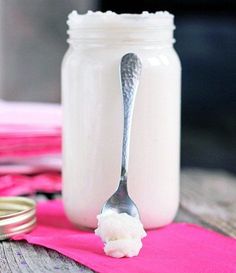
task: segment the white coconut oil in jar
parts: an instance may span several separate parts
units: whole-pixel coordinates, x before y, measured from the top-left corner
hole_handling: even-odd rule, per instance
[[[179,200],[179,162],[181,65],[177,54],[173,46],[173,32],[174,28],[173,15],[167,12],[163,12],[135,14],[118,14],[111,12],[91,12],[81,15],[74,11],[68,17],[69,48],[65,55],[62,66],[63,133],[63,197],[66,214],[72,222],[81,227],[88,228],[95,228],[97,224],[96,217],[99,213],[104,202],[110,197],[117,187],[120,175],[123,117],[122,99],[119,78],[119,64],[123,55],[130,52],[137,54],[142,62],[142,72],[136,98],[131,133],[128,185],[129,194],[139,208],[142,222],[145,228],[153,228],[165,225],[172,221],[177,211]]]

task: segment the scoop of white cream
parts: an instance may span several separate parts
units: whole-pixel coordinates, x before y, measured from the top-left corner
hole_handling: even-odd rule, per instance
[[[141,239],[146,236],[146,232],[144,231],[143,226],[139,219],[131,216],[126,213],[107,212],[109,213],[97,215],[98,223],[98,227],[95,231],[95,234],[101,237],[102,241],[105,243],[104,250],[106,255],[118,258],[125,257],[125,256],[129,257],[138,256],[139,252],[142,247]]]

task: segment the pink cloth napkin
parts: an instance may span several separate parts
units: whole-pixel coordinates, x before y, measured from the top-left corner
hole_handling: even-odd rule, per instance
[[[60,174],[61,168],[61,106],[58,104],[22,102],[6,102],[0,100],[0,196],[27,194],[32,194],[39,191],[49,193],[61,191],[61,178]]]
[[[4,175],[0,176],[0,196],[9,196],[26,195],[30,195],[36,193],[36,192],[53,193],[61,191],[61,175],[58,173],[41,173],[43,174],[28,176],[17,174],[12,174]]]
[[[36,127],[40,129],[49,128],[51,131],[53,127],[54,128],[61,127],[61,108],[59,104],[45,103],[21,102],[8,102],[0,100],[0,124],[3,125],[8,126],[9,124],[13,125],[18,126],[18,128],[23,130],[28,128],[38,126]],[[23,125],[23,126],[28,125],[25,127],[19,127]]]
[[[20,158],[11,162],[3,163],[0,162],[0,175],[13,174],[35,174],[49,172],[61,172],[62,162],[61,155],[53,154],[55,155],[47,155],[39,156],[32,158]]]
[[[16,159],[33,157],[46,154],[57,154],[61,152],[61,108],[59,104],[35,103],[9,102],[0,101],[0,162],[6,162],[13,161]]]
[[[143,239],[143,247],[139,256],[132,258],[127,258],[117,259],[106,256],[103,252],[103,245],[99,238],[92,232],[82,231],[74,228],[67,219],[64,213],[62,204],[60,200],[39,203],[37,207],[38,227],[31,233],[15,237],[15,240],[25,239],[30,243],[47,247],[55,250],[85,265],[98,272],[105,273],[181,273],[236,273],[236,242],[235,240],[191,224],[175,223],[163,228],[148,231],[147,237]]]

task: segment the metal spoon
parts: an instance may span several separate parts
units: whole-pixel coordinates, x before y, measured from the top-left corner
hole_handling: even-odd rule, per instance
[[[120,179],[118,187],[114,194],[111,196],[103,206],[102,213],[106,213],[109,211],[114,211],[118,213],[126,213],[131,216],[139,218],[139,212],[137,207],[128,195],[127,186],[128,163],[129,159],[129,153],[130,135],[134,104],[136,94],[139,82],[139,77],[141,73],[142,64],[138,56],[133,53],[128,53],[122,57],[120,65],[120,75],[121,85],[123,100],[124,120],[122,152],[122,162]]]

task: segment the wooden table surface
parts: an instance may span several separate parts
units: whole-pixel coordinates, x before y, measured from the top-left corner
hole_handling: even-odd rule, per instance
[[[208,171],[196,169],[182,170],[181,177],[181,199],[179,211],[175,221],[180,222],[188,222],[197,224],[235,238],[236,236],[236,177],[225,172],[221,171]],[[0,273],[16,273],[20,272],[25,273],[27,272],[38,273],[57,272],[62,273],[68,272],[72,273],[77,272],[95,272],[87,268],[60,254],[55,251],[41,247],[31,245],[25,242],[18,242],[4,241],[0,243]]]

